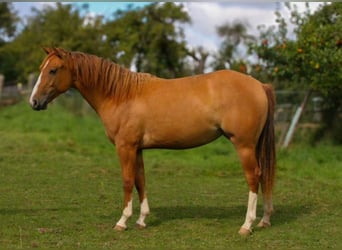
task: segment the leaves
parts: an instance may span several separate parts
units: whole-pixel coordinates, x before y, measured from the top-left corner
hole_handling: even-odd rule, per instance
[[[236,21],[231,24],[227,23],[217,27],[217,32],[219,36],[223,38],[220,48],[219,52],[215,56],[215,60],[212,67],[216,70],[226,68],[226,63],[228,63],[231,69],[240,70],[242,64],[246,64],[239,58],[239,49],[241,45],[246,45],[254,42],[255,40],[254,36],[248,34],[247,29],[248,25],[240,21]],[[243,69],[242,72],[247,73]]]
[[[14,36],[16,29],[16,24],[19,20],[16,13],[13,10],[13,8],[12,3],[1,2],[0,5],[0,46],[8,39]]]
[[[112,60],[129,68],[133,67],[137,70],[151,73],[163,77],[175,77],[183,75],[186,68],[185,59],[187,52],[183,29],[179,24],[191,22],[182,5],[166,2],[168,3],[154,3],[147,5],[143,8],[129,8],[125,11],[116,11],[113,20],[106,20],[100,16],[90,16],[87,5],[82,5],[81,10],[75,5],[58,3],[46,6],[42,10],[34,9],[34,14],[28,19],[27,24],[21,33],[17,35],[13,41],[0,47],[0,56],[1,62],[0,71],[6,75],[6,79],[26,82],[27,74],[37,71],[44,55],[39,47],[46,46],[56,46],[98,55]]]
[[[253,44],[250,49],[257,54],[259,60],[258,65],[268,72],[268,78],[280,86],[286,82],[290,83],[295,89],[305,89],[310,88],[319,92],[327,97],[331,102],[338,102],[342,93],[341,83],[342,81],[342,53],[339,43],[342,32],[342,6],[337,3],[333,3],[321,6],[319,10],[311,14],[308,8],[304,13],[299,13],[298,8],[287,3],[286,5],[291,13],[291,17],[290,22],[295,26],[294,30],[296,37],[289,37],[287,27],[289,26],[278,11],[277,16],[278,27],[271,27],[267,29],[260,29],[260,38],[262,42],[258,44]],[[257,77],[261,70],[253,72]]]
[[[186,56],[186,45],[184,39],[183,29],[178,24],[191,22],[188,14],[183,10],[183,6],[168,2],[166,3],[153,3],[141,9],[131,9],[124,13],[121,10],[115,13],[116,18],[106,24],[106,34],[110,43],[116,52],[114,55],[113,60],[128,67],[133,65],[139,71],[143,71],[166,77],[175,77],[183,74],[184,66],[184,59]]]

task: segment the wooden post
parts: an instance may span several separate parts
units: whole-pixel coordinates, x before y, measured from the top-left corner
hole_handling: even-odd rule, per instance
[[[30,73],[28,77],[28,84],[27,84],[29,92],[30,90],[31,92],[34,86],[36,76],[35,73]]]
[[[312,91],[310,89],[306,94],[302,103],[300,107],[298,107],[293,117],[289,128],[284,141],[282,148],[287,148],[289,145],[293,137],[295,130],[295,129],[304,110]]]

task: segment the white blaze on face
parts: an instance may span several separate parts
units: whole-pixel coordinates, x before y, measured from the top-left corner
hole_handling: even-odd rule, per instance
[[[37,82],[36,82],[31,94],[30,99],[30,104],[33,105],[33,98],[36,94],[38,90],[39,86],[41,82],[41,78],[42,74],[41,72],[37,80]],[[45,69],[49,62],[49,60],[47,60],[47,61],[42,69],[42,71]]]

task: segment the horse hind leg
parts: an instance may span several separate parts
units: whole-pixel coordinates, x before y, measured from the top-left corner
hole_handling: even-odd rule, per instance
[[[273,196],[265,194],[263,189],[263,206],[264,212],[263,216],[261,220],[258,224],[257,227],[262,228],[266,228],[271,226],[270,219],[271,216],[273,212],[273,208],[272,197]]]
[[[140,203],[140,214],[138,219],[136,222],[137,227],[140,228],[145,228],[146,226],[145,220],[148,215],[149,215],[150,211],[149,207],[146,193],[145,188],[145,179],[144,166],[143,159],[142,150],[139,150],[137,156],[136,166],[135,173],[135,185],[138,192]]]
[[[238,154],[244,171],[249,188],[248,204],[245,221],[238,232],[242,235],[249,235],[252,231],[252,225],[256,218],[257,199],[260,175],[260,170],[258,166],[255,154],[255,145],[251,146],[247,146],[237,147]]]

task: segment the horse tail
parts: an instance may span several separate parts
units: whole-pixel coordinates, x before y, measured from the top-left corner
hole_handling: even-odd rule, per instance
[[[268,103],[268,112],[265,124],[262,131],[257,144],[256,149],[256,157],[259,165],[261,169],[261,177],[260,181],[261,183],[262,193],[267,196],[271,196],[274,183],[275,172],[276,166],[276,153],[275,144],[274,121],[274,113],[276,102],[274,90],[271,84],[262,84],[267,97]]]

